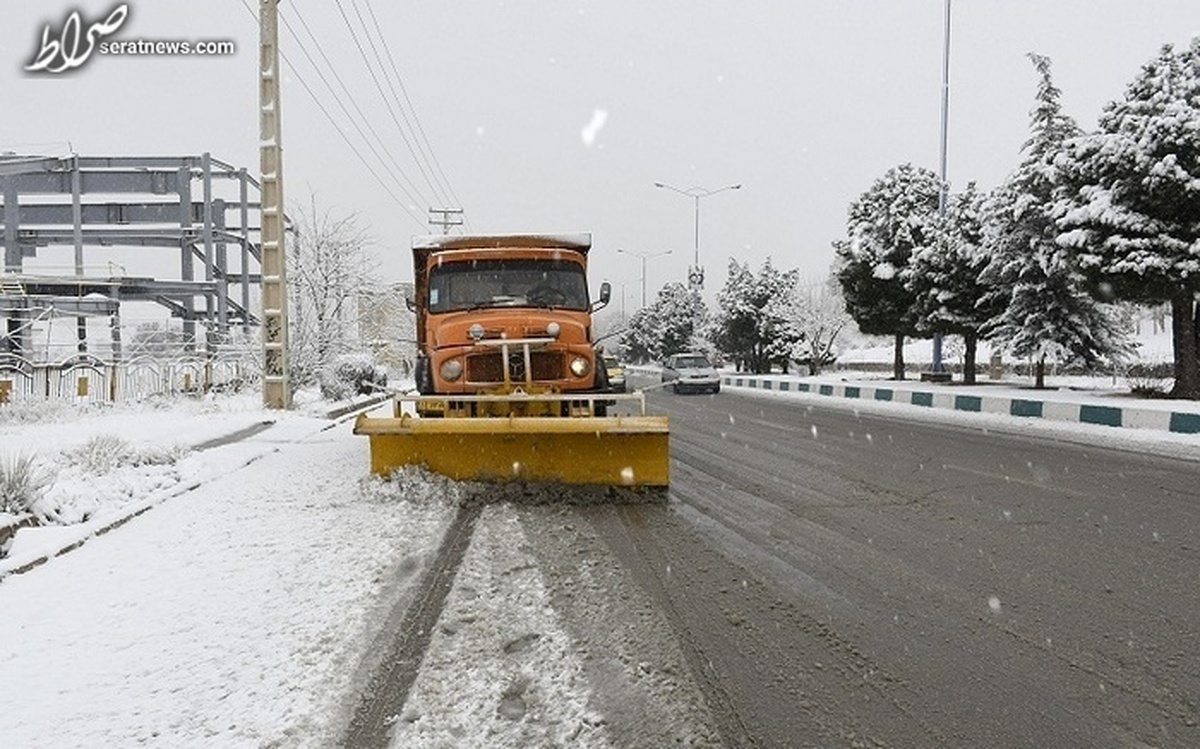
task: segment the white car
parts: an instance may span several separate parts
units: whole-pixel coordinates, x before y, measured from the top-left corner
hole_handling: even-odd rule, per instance
[[[670,383],[675,394],[689,391],[718,393],[720,389],[720,378],[715,368],[704,354],[693,353],[671,355],[665,362],[662,369],[662,383]]]

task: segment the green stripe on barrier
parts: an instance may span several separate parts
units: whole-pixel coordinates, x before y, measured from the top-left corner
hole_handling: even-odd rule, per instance
[[[954,408],[955,410],[976,412],[980,412],[982,407],[982,398],[978,396],[966,395],[958,395],[955,397]]]
[[[1010,405],[1010,416],[1042,418],[1043,414],[1043,402],[1037,401],[1018,399],[1014,399]]]
[[[932,407],[933,403],[933,393],[916,392],[911,393],[911,404],[921,406]]]
[[[874,399],[880,401],[893,401],[893,390],[889,389],[876,389],[874,395]]]
[[[1097,424],[1118,427],[1122,426],[1122,414],[1121,409],[1112,407],[1089,405],[1082,405],[1080,408],[1080,422]]]
[[[845,398],[860,398],[860,388],[853,386],[846,386],[845,391]]]
[[[1169,427],[1170,432],[1188,433],[1191,434],[1200,433],[1200,414],[1172,412]]]

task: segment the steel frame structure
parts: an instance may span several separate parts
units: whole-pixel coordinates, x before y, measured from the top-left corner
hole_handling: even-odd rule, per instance
[[[212,354],[234,325],[257,326],[260,320],[251,312],[251,288],[261,285],[261,274],[251,272],[262,260],[259,228],[250,224],[250,211],[260,211],[260,203],[249,199],[251,189],[258,193],[260,184],[243,169],[202,154],[198,156],[55,157],[0,155],[4,263],[0,279],[0,352],[22,352],[28,320],[47,311],[77,317],[79,351],[87,350],[85,316],[108,315],[113,333],[113,357],[120,360],[120,305],[122,301],[155,301],[183,321],[185,339],[196,341],[196,322],[205,325],[205,348]],[[117,247],[177,250],[179,261],[178,278],[131,277],[122,272],[100,277],[85,275],[84,248]],[[24,260],[53,245],[74,247],[74,274],[25,273]],[[215,197],[214,184],[234,183],[237,198]],[[236,271],[230,269],[230,244],[240,256]],[[231,284],[239,293],[230,296]]]

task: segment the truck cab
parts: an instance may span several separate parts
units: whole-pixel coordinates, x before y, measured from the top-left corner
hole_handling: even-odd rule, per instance
[[[606,373],[593,343],[592,312],[608,302],[611,287],[603,283],[597,302],[590,300],[587,281],[587,253],[592,242],[589,234],[564,235],[509,235],[416,237],[413,244],[418,346],[416,378],[420,394],[590,393],[607,391]]]

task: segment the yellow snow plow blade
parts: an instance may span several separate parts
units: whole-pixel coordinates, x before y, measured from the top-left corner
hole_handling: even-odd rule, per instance
[[[645,415],[643,399],[641,414],[605,416],[465,416],[424,417],[409,413],[383,418],[359,415],[353,433],[369,436],[372,473],[385,475],[405,465],[422,465],[451,479],[496,482],[543,482],[634,487],[667,487],[669,480],[669,439],[667,417]],[[397,411],[402,411],[403,403],[434,399],[427,397],[397,398]],[[476,396],[484,400],[505,400],[510,396]],[[628,399],[632,396],[613,396],[605,399]]]

